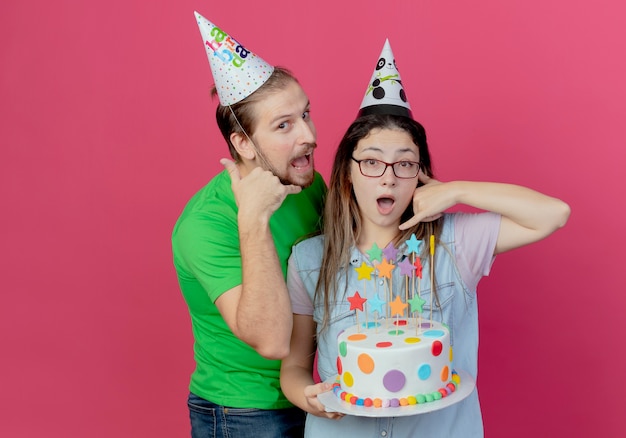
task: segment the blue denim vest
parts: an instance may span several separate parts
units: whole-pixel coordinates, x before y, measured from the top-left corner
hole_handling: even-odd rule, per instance
[[[437,300],[433,297],[431,307],[430,254],[422,258],[421,297],[426,301],[421,316],[427,320],[431,318],[449,325],[453,350],[453,365],[455,369],[465,371],[477,379],[478,325],[476,290],[469,290],[461,278],[455,263],[455,239],[453,214],[445,214],[442,233],[435,249],[434,260]],[[371,299],[376,292],[384,300],[384,280],[373,274],[370,281],[358,280],[358,274],[354,268],[360,267],[363,261],[370,266],[369,258],[354,247],[351,252],[351,265],[347,272],[341,272],[338,282],[339,288],[336,301],[331,303],[330,325],[320,333],[324,310],[322,303],[313,301],[321,264],[323,247],[323,236],[318,236],[302,242],[295,246],[292,254],[299,274],[315,307],[313,316],[318,328],[318,372],[324,381],[336,378],[337,335],[349,326],[364,322],[366,317],[361,311],[351,310],[347,297],[358,291],[360,295]],[[444,409],[416,416],[375,418],[347,416],[339,421],[323,419],[309,415],[307,419],[307,436],[327,436],[322,434],[339,432],[346,437],[390,436],[405,437],[413,436],[436,437],[466,437],[483,436],[483,428],[477,392],[475,389],[465,400]],[[401,276],[399,268],[392,271],[394,295],[405,293],[406,276]],[[408,255],[404,242],[399,249],[396,264]],[[368,314],[367,319],[372,322],[376,318],[375,314]]]

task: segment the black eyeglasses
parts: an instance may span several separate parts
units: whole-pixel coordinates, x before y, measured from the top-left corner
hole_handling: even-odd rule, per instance
[[[362,175],[368,177],[381,177],[386,171],[387,167],[391,166],[394,174],[398,178],[406,179],[415,178],[418,174],[422,163],[404,160],[392,163],[388,163],[380,160],[372,159],[368,159],[358,160],[353,157],[351,157],[353,161],[357,162]]]

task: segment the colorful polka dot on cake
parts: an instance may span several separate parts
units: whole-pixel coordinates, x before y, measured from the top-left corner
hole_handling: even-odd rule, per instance
[[[347,353],[347,343],[345,342],[341,342],[339,345],[339,352],[341,356],[345,357]]]
[[[441,381],[445,382],[448,381],[449,375],[449,368],[446,366],[444,366],[441,372],[440,379],[441,377]]]
[[[439,341],[434,341],[432,344],[432,352],[433,356],[438,356],[441,354],[443,347],[441,342]]]
[[[391,370],[387,372],[383,378],[383,386],[389,391],[393,392],[397,392],[401,390],[404,386],[406,381],[406,377],[401,371],[397,370]]]
[[[372,373],[374,369],[374,361],[370,355],[364,353],[364,354],[359,355],[358,360],[358,364],[359,368],[363,373],[368,374]]]
[[[431,368],[429,364],[422,364],[418,369],[418,377],[422,380],[426,380],[430,377],[431,373]]]

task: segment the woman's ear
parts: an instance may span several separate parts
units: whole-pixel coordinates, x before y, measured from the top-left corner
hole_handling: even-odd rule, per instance
[[[254,146],[251,141],[247,135],[241,133],[233,132],[230,136],[230,140],[238,154],[243,158],[250,160],[254,160],[256,156],[256,151]]]

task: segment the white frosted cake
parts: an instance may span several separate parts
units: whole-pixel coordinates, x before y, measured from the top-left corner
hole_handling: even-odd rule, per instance
[[[352,405],[384,408],[418,404],[438,400],[453,393],[460,383],[460,379],[451,366],[453,357],[449,329],[444,325],[434,321],[412,318],[394,318],[365,324],[358,324],[347,329],[338,336],[338,353],[337,361],[338,377],[333,389],[337,397]]]

